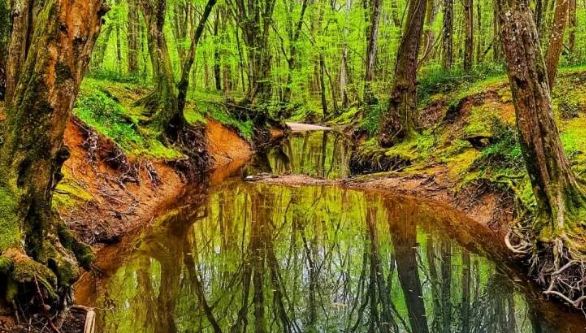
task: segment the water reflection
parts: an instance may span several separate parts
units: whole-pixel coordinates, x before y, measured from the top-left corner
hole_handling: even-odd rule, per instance
[[[331,131],[311,131],[307,132],[292,133],[281,145],[275,146],[265,151],[256,153],[250,166],[246,171],[251,174],[264,173],[268,173],[277,175],[292,174],[300,174],[331,179],[337,179],[349,176],[349,170],[348,166],[351,153],[349,143],[344,136],[339,133]]]
[[[202,206],[183,208],[167,215],[136,242],[134,251],[96,282],[95,295],[86,295],[99,310],[98,321],[101,332],[426,332],[580,332],[585,328],[582,316],[555,314],[556,325],[549,323],[542,307],[523,296],[506,276],[497,270],[492,262],[471,251],[473,244],[464,248],[446,236],[443,226],[457,224],[449,213],[405,199],[325,187],[292,188],[235,182],[218,189]],[[457,235],[457,239],[471,239],[471,235]]]

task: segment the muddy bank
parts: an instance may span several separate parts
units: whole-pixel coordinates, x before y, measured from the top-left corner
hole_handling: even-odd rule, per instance
[[[455,192],[456,185],[447,175],[447,170],[438,166],[433,174],[426,174],[408,175],[400,173],[384,173],[339,180],[330,180],[300,175],[291,175],[279,176],[263,175],[249,178],[248,181],[294,186],[317,185],[333,185],[351,189],[358,189],[368,191],[373,190],[414,197],[420,200],[427,200],[448,208],[461,212],[469,221],[473,221],[490,231],[497,240],[504,246],[504,237],[513,218],[513,205],[512,198],[506,194],[480,186],[462,191]]]
[[[55,195],[56,205],[61,216],[82,240],[90,244],[107,244],[116,242],[126,233],[149,222],[163,210],[184,193],[189,182],[177,167],[177,161],[154,160],[145,158],[130,160],[115,148],[115,144],[105,138],[87,134],[88,130],[80,121],[73,120],[68,123],[65,135],[65,144],[70,148],[71,158],[64,164],[63,171],[65,177],[58,188]],[[208,120],[206,128],[206,146],[213,159],[212,169],[223,171],[215,174],[211,181],[216,182],[244,164],[254,154],[251,145],[228,128],[213,120]]]

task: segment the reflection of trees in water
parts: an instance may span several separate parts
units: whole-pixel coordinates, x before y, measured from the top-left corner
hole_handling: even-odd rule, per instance
[[[328,131],[297,133],[286,139],[280,144],[258,153],[253,159],[251,166],[252,170],[257,173],[262,172],[280,174],[304,174],[327,178],[340,178],[348,175],[348,167],[350,151],[348,141],[341,134]]]
[[[364,195],[357,192],[317,187],[290,189],[257,184],[243,184],[225,189],[214,194],[205,208],[171,216],[141,240],[138,250],[127,264],[120,269],[110,289],[121,288],[121,293],[110,292],[108,299],[119,309],[105,314],[107,322],[134,320],[131,324],[112,324],[109,331],[124,332],[121,327],[143,328],[143,332],[307,332],[330,331],[359,332],[524,332],[532,331],[530,323],[516,319],[528,310],[514,297],[514,290],[507,278],[492,269],[492,265],[432,231],[432,226],[440,221],[411,203],[398,199]],[[126,303],[133,314],[120,319]],[[539,322],[535,320],[535,332],[547,332]]]

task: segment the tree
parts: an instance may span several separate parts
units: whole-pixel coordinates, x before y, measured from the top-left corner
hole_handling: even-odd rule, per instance
[[[4,282],[0,290],[7,301],[30,301],[30,292],[36,295],[39,285],[45,289],[53,302],[67,297],[69,288],[78,275],[78,263],[87,267],[91,258],[91,251],[73,238],[64,223],[55,216],[51,207],[53,190],[62,177],[60,170],[69,153],[63,142],[64,131],[77,93],[87,66],[107,8],[102,0],[48,0],[42,2],[27,0],[13,8],[13,23],[8,59],[8,77],[9,87],[2,145],[0,149],[0,224],[2,231],[0,242],[1,261],[0,274]]]
[[[128,0],[128,20],[127,24],[128,46],[128,53],[127,57],[128,61],[128,72],[130,75],[134,75],[138,74],[139,68],[139,57],[141,45],[140,37],[140,33],[141,27],[139,19],[139,14],[140,12],[138,4],[138,0]]]
[[[553,89],[557,73],[557,69],[562,50],[563,50],[564,34],[566,29],[567,23],[570,0],[557,0],[556,4],[553,25],[551,31],[549,42],[549,46],[546,55],[546,64],[549,86],[552,91]]]
[[[442,64],[444,69],[449,70],[452,68],[453,60],[453,15],[454,15],[453,11],[454,1],[452,0],[444,0],[443,19],[443,27],[442,31],[443,35],[443,53]]]
[[[10,31],[10,27],[9,12],[8,3],[4,0],[0,0],[0,100],[4,100],[5,91],[6,83],[6,63],[7,53]]]
[[[586,198],[576,178],[564,153],[558,129],[554,120],[546,67],[541,52],[538,34],[528,0],[511,1],[505,0],[498,0],[500,33],[508,70],[508,74],[514,102],[520,143],[537,204],[536,216],[530,226],[535,238],[535,248],[539,258],[535,261],[538,266],[540,278],[544,279],[553,272],[557,271],[571,260],[582,258],[585,248],[583,242],[584,236],[582,224],[586,215]],[[552,278],[547,292],[563,297],[571,302],[572,290],[569,284],[560,283],[557,276]]]
[[[257,101],[266,102],[271,99],[272,91],[272,85],[270,76],[271,70],[271,55],[269,41],[270,32],[273,20],[273,16],[276,0],[257,0],[253,1],[235,0],[228,0],[234,18],[242,32],[244,42],[247,47],[248,55],[249,75],[251,84],[242,103],[255,105]]]
[[[410,0],[409,5],[405,30],[398,50],[394,85],[391,94],[388,110],[383,117],[380,136],[380,144],[384,147],[388,147],[405,138],[413,135],[415,131],[415,122],[414,120],[417,109],[416,82],[419,52],[427,1],[425,0]]]
[[[577,17],[577,0],[569,0],[569,20],[570,32],[568,44],[568,48],[571,56],[575,56],[576,46],[576,39]]]
[[[464,16],[465,28],[464,26],[465,33],[464,56],[464,63],[463,61],[464,70],[467,72],[471,71],[473,63],[474,49],[474,9],[473,0],[464,0]]]
[[[364,103],[368,105],[374,105],[377,101],[372,89],[371,84],[375,77],[375,72],[377,48],[379,28],[381,9],[382,0],[372,0],[368,1],[365,1],[365,9],[371,11],[367,17],[368,22],[367,25],[367,37],[366,60],[365,67],[364,90]]]
[[[164,31],[165,20],[166,16],[166,1],[150,0],[140,0],[145,22],[147,27],[147,37],[151,62],[153,70],[154,89],[152,93],[140,102],[146,106],[148,112],[151,116],[147,123],[159,133],[168,134],[177,131],[177,127],[185,123],[183,114],[179,112],[177,92],[175,85],[171,60]]]
[[[206,23],[216,3],[216,0],[208,0],[205,8],[197,27],[192,36],[189,50],[185,57],[181,67],[181,77],[178,85],[178,108],[177,112],[183,116],[189,85],[189,76],[195,59],[197,47],[203,34]],[[217,16],[216,20],[218,20]]]

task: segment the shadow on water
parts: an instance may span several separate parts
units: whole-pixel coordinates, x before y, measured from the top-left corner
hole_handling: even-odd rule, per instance
[[[85,278],[77,295],[83,303],[97,307],[99,332],[434,332],[583,332],[586,326],[584,316],[569,313],[537,297],[530,287],[523,286],[506,265],[505,251],[498,245],[490,244],[490,232],[468,221],[459,214],[439,206],[409,198],[361,192],[332,187],[290,187],[233,181],[213,189],[208,196],[201,196],[197,202],[167,213],[140,236],[126,245],[126,253],[107,258],[103,276],[99,279]]]
[[[349,160],[351,156],[350,143],[343,135],[334,131],[309,131],[293,133],[279,145],[273,146],[256,154],[244,173],[252,175],[260,173],[268,173],[277,175],[294,174],[302,174],[310,176],[331,179],[345,178],[350,175],[349,168]]]

